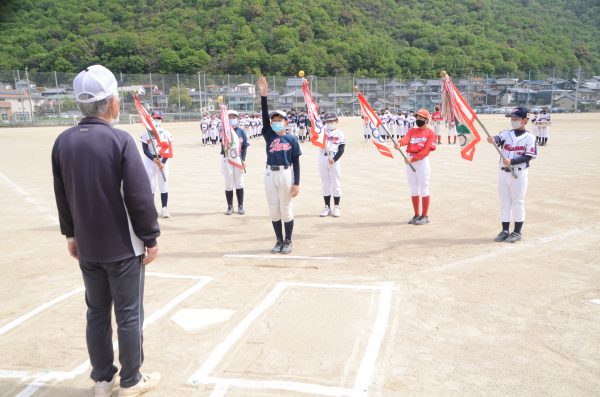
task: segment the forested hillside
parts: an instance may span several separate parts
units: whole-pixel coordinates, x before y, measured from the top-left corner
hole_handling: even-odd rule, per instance
[[[268,74],[294,74],[301,68],[314,75],[414,76],[433,77],[442,67],[455,75],[480,74],[500,75],[531,71],[538,76],[556,71],[568,75],[581,66],[586,72],[600,74],[600,3],[596,0],[324,0],[28,0],[0,1],[0,69],[28,68],[34,70],[74,72],[89,64],[99,62],[116,71],[127,73],[189,73],[246,74],[261,71]]]

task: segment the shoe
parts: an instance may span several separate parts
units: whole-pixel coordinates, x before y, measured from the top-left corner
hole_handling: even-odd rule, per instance
[[[225,215],[232,215],[233,211],[233,207],[230,205],[228,205],[228,207],[225,213]]]
[[[244,215],[246,212],[243,206],[241,204],[238,208],[238,214],[240,215]]]
[[[329,206],[326,205],[320,215],[320,217],[327,217],[331,212]]]
[[[496,242],[502,242],[506,240],[509,236],[509,232],[505,230],[502,230],[494,240]]]
[[[142,378],[136,385],[126,388],[120,387],[118,395],[120,397],[128,397],[139,396],[146,392],[151,390],[155,388],[160,382],[162,376],[157,372],[149,374],[142,374]]]
[[[335,217],[340,217],[341,215],[341,210],[339,206],[340,205],[335,205],[332,211],[332,215]]]
[[[421,217],[417,215],[414,215],[412,219],[408,221],[408,224],[415,224],[415,222]]]
[[[113,390],[119,385],[116,381],[119,376],[115,374],[110,381],[103,381],[95,382],[94,391],[94,397],[111,397]]]
[[[505,241],[505,242],[510,243],[514,243],[521,240],[522,237],[520,233],[512,232]]]
[[[161,216],[164,218],[170,218],[170,215],[167,209],[167,207],[163,207],[161,211]]]
[[[414,225],[424,225],[430,222],[428,217],[426,216],[421,216],[416,220],[414,221]]]
[[[284,245],[284,242],[281,240],[277,240],[277,241],[274,247],[272,248],[271,253],[275,254],[281,252]]]
[[[292,251],[292,244],[291,240],[286,239],[283,244],[281,251],[282,254],[290,254]]]

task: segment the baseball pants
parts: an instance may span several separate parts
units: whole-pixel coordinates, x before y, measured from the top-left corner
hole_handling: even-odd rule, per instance
[[[435,123],[433,126],[436,137],[441,135],[441,131],[442,129],[440,124],[439,123]]]
[[[111,315],[113,303],[116,318],[119,348],[121,387],[130,387],[138,383],[141,378],[140,369],[144,359],[143,348],[143,334],[142,330],[144,319],[143,301],[145,268],[142,262],[143,255],[116,262],[100,263],[79,260],[85,287],[85,298],[87,306],[87,316],[86,339],[90,361],[92,367],[91,378],[95,381],[109,381],[118,370],[114,365],[114,354],[112,338]]]
[[[276,222],[282,220],[287,223],[293,219],[291,188],[293,183],[293,176],[292,167],[275,171],[268,169],[266,171],[264,179],[265,188],[270,214],[272,221]]]
[[[548,138],[549,127],[547,126],[540,126],[539,128],[538,126],[539,133],[539,137],[544,138]]]
[[[158,179],[160,193],[168,193],[168,184],[167,182],[169,178],[169,164],[168,162],[164,164],[163,173],[165,178],[163,178],[158,166],[151,160],[144,156],[144,164],[150,181],[152,194],[154,194],[156,180]],[[165,181],[166,177],[167,181]]]
[[[411,163],[417,172],[413,171],[407,163],[405,168],[410,190],[412,196],[420,196],[425,197],[430,195],[429,188],[430,170],[429,157],[426,157],[418,161]]]
[[[510,222],[512,217],[515,222],[525,222],[525,207],[524,203],[528,182],[528,169],[526,168],[519,171],[517,165],[514,170],[518,176],[516,180],[510,172],[506,172],[502,170],[499,171],[499,193],[501,204],[501,222]]]
[[[448,136],[456,136],[457,134],[456,126],[452,126],[454,127],[448,127]]]
[[[227,158],[222,155],[221,167],[222,173],[225,179],[225,191],[231,191],[235,189],[242,189],[244,186],[244,174],[243,170],[228,163]]]
[[[328,159],[329,157],[324,155],[320,155],[319,164],[319,168],[322,185],[323,196],[329,196],[340,197],[342,192],[341,187],[341,180],[340,178],[341,174],[340,165],[338,161],[333,164],[329,164]]]

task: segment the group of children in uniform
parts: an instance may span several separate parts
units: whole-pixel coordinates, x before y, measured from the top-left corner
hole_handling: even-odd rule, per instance
[[[304,128],[308,137],[309,125],[306,114],[302,112],[298,116],[278,110],[269,113],[266,95],[268,88],[266,79],[261,77],[258,83],[261,96],[261,119],[259,124],[254,116],[241,116],[231,109],[228,114],[231,126],[239,138],[241,161],[245,161],[249,138],[256,137],[258,128],[266,143],[266,169],[264,178],[266,197],[277,242],[271,252],[288,254],[292,252],[292,236],[294,224],[292,200],[299,192],[301,143]],[[526,108],[516,108],[506,117],[511,117],[512,129],[504,130],[494,137],[487,138],[490,143],[498,145],[503,155],[500,165],[499,192],[501,201],[501,216],[502,230],[494,241],[515,242],[521,240],[521,231],[525,217],[524,200],[527,187],[527,174],[530,160],[536,157],[538,144],[546,144],[542,137],[533,135],[524,129],[530,117]],[[430,176],[429,154],[435,150],[440,141],[439,127],[443,120],[437,106],[432,116],[425,108],[406,115],[382,112],[380,116],[396,149],[406,146],[406,172],[414,214],[408,223],[414,225],[424,225],[429,223],[428,213],[430,202],[429,182]],[[345,135],[338,127],[338,116],[332,113],[325,113],[320,115],[325,131],[325,146],[320,150],[318,163],[325,206],[320,216],[341,216],[341,170],[339,161],[345,150]],[[233,190],[235,187],[238,204],[238,213],[243,215],[243,170],[229,165],[221,144],[222,171],[225,178],[227,207],[226,215],[233,214]],[[154,183],[159,171],[168,176],[168,162],[155,156],[152,141],[146,132],[141,138],[146,165],[154,192]],[[166,178],[159,178],[163,217],[169,217],[167,206],[168,196]],[[218,129],[221,123],[218,117],[205,118],[200,122],[205,145],[205,130]],[[172,135],[159,125],[163,115],[159,112],[152,112],[161,140],[172,141]],[[512,219],[516,223],[512,233],[508,230]],[[534,129],[541,116],[533,115]],[[244,126],[251,132],[248,136],[244,130]],[[403,128],[391,128],[394,124]]]
[[[536,141],[539,146],[545,146],[547,143],[549,135],[549,131],[551,123],[551,116],[546,107],[544,107],[540,112],[535,110],[531,122],[532,120],[532,133],[536,136]]]

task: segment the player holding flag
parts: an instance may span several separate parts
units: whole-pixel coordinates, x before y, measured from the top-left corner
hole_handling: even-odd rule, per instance
[[[231,215],[233,212],[233,189],[236,188],[236,196],[238,204],[238,214],[245,215],[245,210],[243,205],[244,193],[244,183],[245,161],[247,149],[249,145],[248,139],[246,133],[238,125],[239,116],[236,111],[230,110],[223,103],[220,114],[222,127],[221,132],[221,137],[222,173],[225,179],[225,192],[227,203],[226,215]]]
[[[319,115],[318,107],[313,98],[308,84],[308,80],[304,78],[304,71],[300,71],[299,76],[303,79],[302,88],[303,93],[308,112],[308,116],[310,123],[310,141],[316,146],[322,149],[325,148],[325,126]]]

